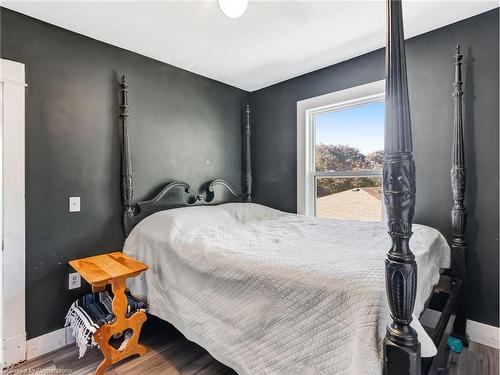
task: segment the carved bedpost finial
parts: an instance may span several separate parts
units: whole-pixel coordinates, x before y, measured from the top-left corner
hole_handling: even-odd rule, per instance
[[[122,121],[122,137],[121,180],[123,210],[123,223],[125,235],[128,235],[130,231],[130,224],[131,220],[134,215],[133,190],[133,180],[131,154],[130,148],[128,128],[129,109],[128,104],[128,84],[124,75],[120,84],[121,96],[120,117]]]
[[[393,320],[387,327],[384,343],[384,374],[420,374],[420,345],[415,331],[410,325],[412,318],[416,294],[417,278],[417,266],[409,245],[409,241],[412,234],[412,225],[415,203],[415,166],[412,156],[412,140],[403,27],[401,0],[387,0],[387,23],[386,72],[385,133],[385,143],[383,177],[384,198],[387,210],[389,233],[392,243],[385,262],[387,296]]]
[[[456,48],[456,52],[453,57],[453,60],[455,64],[455,72],[454,93],[460,91],[462,82],[461,67],[463,56],[461,53],[461,50],[460,45],[457,44]],[[461,85],[458,88],[457,85]]]
[[[252,202],[252,174],[251,151],[251,113],[250,106],[251,105],[247,104],[245,113],[244,136],[245,174],[245,189],[244,198],[245,202]]]

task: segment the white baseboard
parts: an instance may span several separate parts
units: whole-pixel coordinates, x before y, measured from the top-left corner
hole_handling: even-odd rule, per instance
[[[500,349],[500,328],[470,320],[467,320],[466,331],[470,341],[476,342],[480,344],[492,347],[496,349]],[[421,316],[420,322],[425,326],[434,326],[437,322],[441,313],[432,309],[427,309],[422,317]]]
[[[467,320],[466,330],[469,336],[470,340],[478,343],[492,347],[496,349],[500,349],[500,328],[494,326],[488,325],[475,321]]]
[[[71,333],[71,327],[65,327],[34,338],[27,341],[26,355],[26,359],[28,360],[39,357],[43,355],[68,345],[75,342],[75,340]]]

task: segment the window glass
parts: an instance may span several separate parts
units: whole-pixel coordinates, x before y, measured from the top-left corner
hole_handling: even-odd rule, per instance
[[[384,102],[376,102],[353,107],[336,110],[315,113],[313,119],[315,139],[315,154],[316,216],[331,218],[380,221],[382,216],[381,187],[381,180],[380,175],[382,170],[384,133]]]

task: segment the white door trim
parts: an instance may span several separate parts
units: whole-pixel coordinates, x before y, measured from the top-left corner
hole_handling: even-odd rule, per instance
[[[0,356],[2,367],[10,366],[26,359],[25,299],[25,85],[25,69],[24,64],[0,58],[0,82],[3,86],[2,105],[2,134],[1,138],[2,158],[1,168],[2,194],[2,218],[3,250],[0,257],[0,262],[2,274],[0,279],[0,299],[1,311],[0,334],[2,341]]]
[[[314,158],[311,157],[315,144],[314,128],[313,123],[313,114],[318,112],[335,110],[362,104],[383,100],[385,96],[385,80],[380,80],[358,86],[303,100],[297,102],[297,213],[305,215],[314,216],[314,179],[313,175],[314,171]]]

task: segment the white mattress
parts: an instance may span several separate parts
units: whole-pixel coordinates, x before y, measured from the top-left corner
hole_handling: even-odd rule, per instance
[[[159,212],[146,218],[132,231],[125,244],[124,252],[150,265],[150,270],[128,281],[132,293],[148,300],[150,313],[173,324],[189,339],[206,348],[215,358],[233,368],[240,374],[381,374],[381,345],[390,316],[385,293],[384,260],[391,243],[384,224],[320,219],[286,213],[256,204],[235,203],[211,207],[189,207]],[[433,287],[438,281],[440,268],[448,268],[450,263],[450,250],[444,238],[437,230],[421,225],[413,225],[414,234],[410,243],[418,265],[418,284],[413,326],[418,332],[423,356],[433,356],[437,350],[417,319]]]

